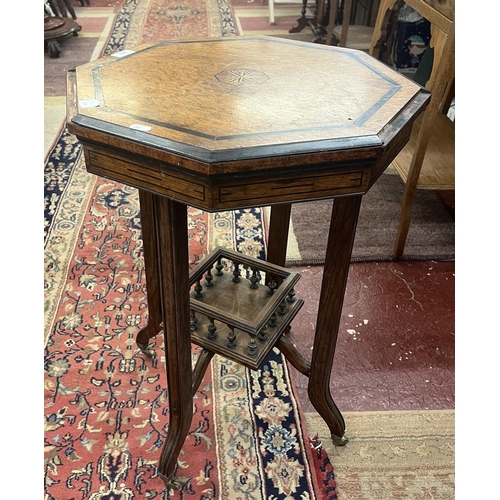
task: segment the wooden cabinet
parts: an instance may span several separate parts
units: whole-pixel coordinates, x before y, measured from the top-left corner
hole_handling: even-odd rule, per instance
[[[431,44],[434,54],[432,70],[426,88],[432,92],[431,101],[427,109],[415,124],[410,141],[392,163],[405,183],[398,230],[394,251],[394,258],[402,257],[411,219],[411,211],[416,189],[447,190],[455,190],[455,123],[446,116],[447,109],[450,99],[450,92],[454,92],[455,62],[455,22],[454,18],[455,6],[454,0],[404,0],[409,5],[431,23]],[[403,4],[402,0],[381,0],[369,53],[378,59],[387,41],[388,26],[392,16]]]

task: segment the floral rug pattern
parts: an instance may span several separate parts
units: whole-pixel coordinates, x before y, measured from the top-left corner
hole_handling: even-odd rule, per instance
[[[278,351],[272,351],[259,370],[253,372],[216,355],[193,400],[193,422],[178,461],[177,476],[189,478],[182,491],[167,491],[157,469],[160,452],[168,432],[169,408],[162,333],[152,340],[158,357],[151,359],[136,348],[135,336],[147,323],[146,277],[144,268],[138,195],[136,189],[86,173],[81,148],[76,138],[64,130],[45,162],[45,376],[44,380],[45,500],[66,500],[75,499],[110,500],[186,498],[207,499],[337,499],[333,469],[323,449],[307,439],[286,362]],[[235,35],[227,2],[222,0],[162,2],[158,0],[125,0],[104,53],[110,53],[145,39],[144,33],[169,28],[155,19],[163,12],[183,36],[193,35],[191,22],[202,28],[194,33]],[[190,264],[195,265],[213,246],[225,246],[259,258],[266,257],[261,208],[211,214],[188,207]],[[193,346],[193,364],[200,351]]]
[[[157,461],[168,430],[169,408],[162,334],[152,340],[158,356],[152,360],[137,349],[134,338],[147,321],[146,279],[143,260],[138,195],[136,189],[101,178],[90,184],[93,193],[87,198],[73,186],[82,186],[87,178],[81,157],[68,181],[68,193],[80,193],[79,200],[89,200],[80,206],[83,221],[79,229],[69,223],[76,201],[62,202],[53,220],[53,231],[48,230],[46,263],[55,262],[67,252],[68,269],[55,306],[45,351],[45,475],[47,499],[92,499],[171,498],[158,474]],[[272,351],[259,371],[250,372],[240,365],[216,356],[193,401],[194,416],[191,429],[178,462],[178,476],[190,478],[183,491],[174,493],[179,498],[240,498],[251,499],[336,498],[335,492],[329,496],[318,495],[331,478],[333,468],[318,476],[312,450],[304,431],[285,361],[279,352]],[[257,255],[264,249],[260,209],[215,214],[210,223],[203,212],[189,208],[190,261],[194,265],[208,249],[211,241],[233,245],[246,253]],[[74,248],[68,248],[64,230],[78,233]],[[57,273],[49,274],[51,289],[57,289]],[[193,364],[199,350],[193,347]]]

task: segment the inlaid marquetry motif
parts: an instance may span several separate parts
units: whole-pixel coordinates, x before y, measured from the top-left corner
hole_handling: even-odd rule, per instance
[[[270,77],[260,70],[248,69],[228,69],[214,75],[217,80],[222,83],[235,86],[261,84],[270,79],[268,78]]]

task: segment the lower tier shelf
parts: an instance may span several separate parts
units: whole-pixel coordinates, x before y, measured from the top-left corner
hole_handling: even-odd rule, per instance
[[[196,330],[191,332],[191,338],[193,343],[212,352],[214,352],[254,370],[259,368],[269,352],[274,346],[278,339],[289,325],[303,305],[303,300],[297,298],[293,303],[288,305],[285,315],[277,315],[275,325],[267,325],[264,335],[260,334],[255,337],[255,341],[254,348],[250,347],[250,343],[252,339],[247,333],[234,328],[234,341],[229,345],[228,338],[231,333],[229,326],[221,322],[215,321],[213,323],[216,328],[213,339],[209,338],[209,328],[212,324],[207,317],[197,318]]]
[[[303,305],[303,301],[295,297],[294,285],[301,278],[299,274],[259,259],[246,256],[234,251],[219,247],[202,260],[190,273],[191,342],[213,353],[219,354],[252,369],[258,369],[283,332],[288,328],[292,320]]]

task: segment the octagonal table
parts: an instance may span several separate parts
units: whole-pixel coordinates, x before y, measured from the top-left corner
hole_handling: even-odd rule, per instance
[[[148,295],[148,324],[137,336],[138,347],[150,354],[148,342],[163,326],[170,411],[169,434],[160,456],[159,470],[168,488],[183,487],[175,478],[176,462],[192,421],[192,398],[214,353],[219,353],[256,369],[268,349],[278,346],[293,366],[309,377],[308,392],[311,402],[328,425],[335,445],[346,443],[344,420],[330,393],[329,384],[357,220],[362,198],[409,139],[413,122],[429,101],[429,93],[413,82],[360,51],[262,36],[184,40],[145,45],[82,65],[68,75],[67,126],[83,144],[87,171],[139,188]],[[301,303],[292,290],[299,276],[284,269],[291,203],[334,197],[312,356],[307,361],[284,336]],[[188,272],[187,205],[211,212],[271,205],[267,262],[248,259],[216,249],[199,268]],[[266,279],[264,285],[250,278],[251,286],[241,285],[240,265]],[[191,365],[191,341],[204,347],[193,371]],[[233,271],[234,279],[217,278],[223,258]],[[217,328],[226,332],[221,343]]]

